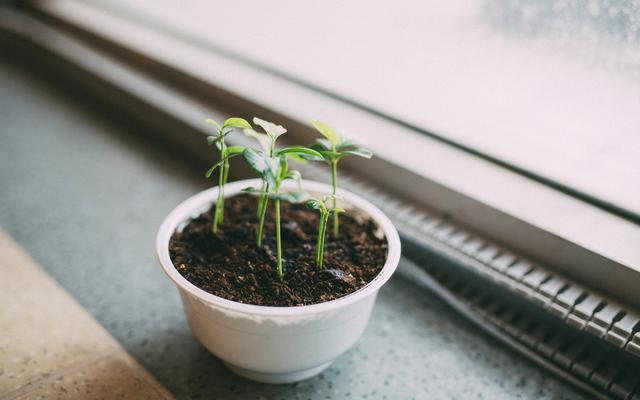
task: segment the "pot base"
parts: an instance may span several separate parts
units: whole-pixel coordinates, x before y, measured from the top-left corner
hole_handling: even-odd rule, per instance
[[[225,363],[228,369],[245,378],[262,383],[275,384],[283,384],[296,382],[308,379],[322,372],[331,365],[332,361],[322,364],[322,365],[305,370],[285,373],[265,373],[246,369],[235,366],[231,364]]]

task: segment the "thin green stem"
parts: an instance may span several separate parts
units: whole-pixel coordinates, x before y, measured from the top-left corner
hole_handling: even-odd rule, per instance
[[[266,197],[267,196],[263,194],[261,195],[260,195],[258,204],[256,212],[257,216],[260,217],[264,201]],[[266,193],[266,182],[263,181],[261,187],[261,191],[262,193]]]
[[[337,159],[331,159],[332,179],[332,184],[333,206],[334,210],[337,206],[337,197],[336,199],[337,193]],[[339,220],[338,213],[333,213],[333,234],[334,238],[337,238],[339,233]]]
[[[269,190],[269,184],[265,182],[265,187],[264,194],[261,195],[260,203],[261,207],[259,211],[259,223],[257,235],[257,246],[260,247],[262,243],[263,231],[264,224],[266,212],[268,201],[268,195],[266,194]]]
[[[275,208],[276,230],[277,252],[277,260],[278,276],[281,282],[283,280],[282,256],[281,245],[281,240],[280,217],[280,200],[276,198],[275,201]]]
[[[228,158],[226,162],[225,160],[224,167],[223,183],[225,186],[228,180],[229,164]]]
[[[229,163],[227,159],[223,165],[224,169],[223,168],[222,189],[222,196],[220,199],[220,212],[219,223],[222,224],[224,220],[224,205],[225,201],[224,192],[224,188],[226,185],[228,178],[229,167]]]
[[[323,269],[324,252],[324,248],[326,235],[326,229],[328,222],[329,217],[329,213],[327,212],[321,216],[322,220],[321,224],[320,241],[320,246],[319,261],[318,265],[320,269]]]
[[[321,259],[321,255],[323,251],[322,241],[324,229],[325,229],[324,222],[325,219],[323,213],[321,212],[319,224],[318,238],[317,243],[316,260],[316,265],[318,268],[322,268]]]
[[[212,228],[213,233],[217,233],[220,222],[221,214],[221,210],[223,209],[224,189],[223,177],[224,173],[224,163],[220,168],[219,175],[218,194],[214,214],[214,218]]]
[[[260,196],[258,214],[259,224],[256,243],[259,248],[262,243],[263,231],[264,223],[268,201],[269,185],[267,181],[263,181],[263,188],[262,192],[265,193]],[[269,154],[272,158],[275,151],[275,141],[276,140],[272,139]]]
[[[226,177],[225,169],[228,168],[228,162],[224,162],[220,167],[219,175],[218,192],[216,203],[212,228],[213,233],[217,233],[220,222],[222,224],[224,205],[224,193],[225,175]],[[221,157],[223,157],[225,148],[224,138],[221,138],[220,145]]]

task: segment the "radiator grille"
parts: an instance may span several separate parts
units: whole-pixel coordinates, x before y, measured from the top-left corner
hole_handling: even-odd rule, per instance
[[[570,279],[498,245],[466,231],[445,219],[427,212],[402,199],[396,197],[354,175],[341,174],[340,186],[363,196],[380,208],[393,220],[403,240],[403,255],[413,261],[398,271],[404,275],[424,284],[464,315],[489,333],[560,377],[599,398],[640,400],[640,313],[615,302],[594,290],[581,286]],[[329,181],[329,173],[324,168],[307,165],[300,168],[307,177],[323,181]]]

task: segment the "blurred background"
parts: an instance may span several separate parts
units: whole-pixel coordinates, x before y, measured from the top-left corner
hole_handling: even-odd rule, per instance
[[[123,2],[107,1],[103,5],[192,42],[200,41],[223,52],[403,122],[579,190],[638,214],[639,190],[628,190],[628,183],[640,180],[633,161],[640,159],[640,85],[640,5],[632,1],[564,1],[489,0],[437,2],[423,1],[326,3],[286,1],[257,4],[246,0],[211,6],[197,2]]]

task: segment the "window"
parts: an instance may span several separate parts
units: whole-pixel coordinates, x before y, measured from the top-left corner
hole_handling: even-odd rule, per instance
[[[640,221],[640,188],[640,168],[635,167],[640,156],[640,95],[640,32],[635,18],[640,10],[630,2],[587,1],[583,2],[507,0],[497,1],[412,2],[337,2],[333,4],[289,1],[273,3],[236,1],[210,5],[196,1],[187,6],[173,2],[130,2],[111,0],[109,4],[132,16],[153,20],[167,29],[181,32],[185,37],[198,38],[247,59],[414,126],[584,194]]]
[[[365,137],[378,157],[366,168],[352,167],[405,196],[451,217],[457,222],[598,287],[634,299],[629,279],[640,279],[640,229],[637,215],[639,170],[633,162],[638,156],[637,133],[640,123],[634,110],[639,109],[637,59],[640,49],[630,7],[589,3],[561,6],[557,3],[475,2],[471,5],[455,4],[394,3],[393,8],[366,3],[370,12],[358,14],[365,4],[303,5],[292,2],[264,5],[235,1],[207,10],[203,4],[178,5],[168,2],[124,2],[114,1],[96,3],[69,1],[40,4],[42,10],[150,60],[196,83],[188,87],[193,92],[204,83],[244,100],[251,110],[272,113],[300,127],[313,116],[328,119]]]

